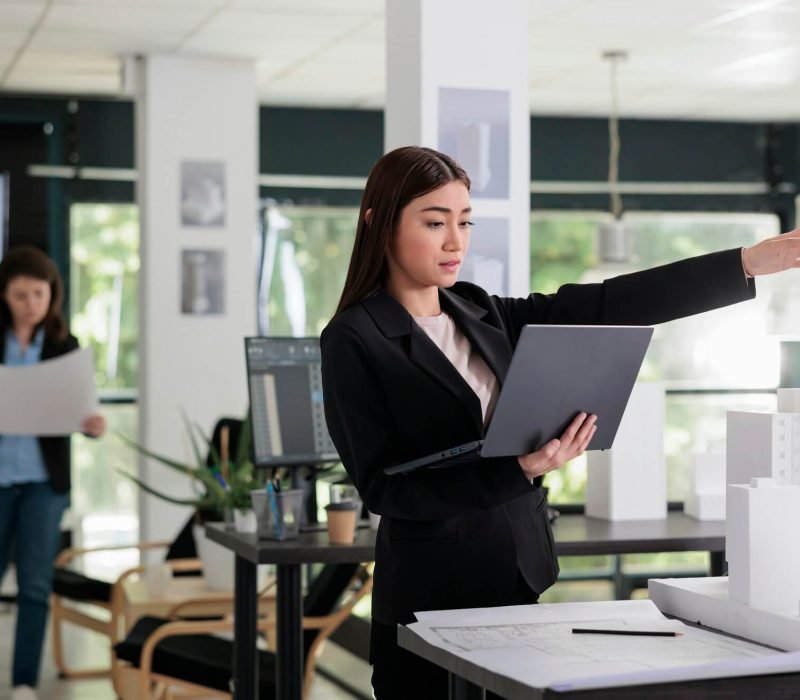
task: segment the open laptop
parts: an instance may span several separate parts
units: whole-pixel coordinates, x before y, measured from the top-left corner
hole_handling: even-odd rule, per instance
[[[588,447],[589,451],[611,448],[654,329],[646,326],[600,326],[528,325],[523,328],[484,439],[463,444],[384,469],[386,475],[404,474],[420,468],[448,467],[476,457],[518,456],[536,451],[552,439],[560,437],[578,413],[597,414],[597,430]]]

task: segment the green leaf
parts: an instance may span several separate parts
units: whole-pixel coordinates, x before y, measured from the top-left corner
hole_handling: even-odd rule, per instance
[[[206,461],[204,455],[202,454],[194,432],[193,425],[190,420],[184,409],[181,408],[182,417],[187,430],[198,467],[202,468],[206,466]]]
[[[204,503],[204,499],[194,499],[180,498],[171,496],[151,487],[137,477],[121,469],[117,469],[116,471],[135,482],[142,490],[166,501],[179,505],[199,507]]]
[[[115,434],[126,444],[149,458],[153,459],[164,465],[173,469],[191,476],[195,474],[198,470],[195,468],[162,455],[156,453],[144,447],[126,436],[122,432],[115,431]]]

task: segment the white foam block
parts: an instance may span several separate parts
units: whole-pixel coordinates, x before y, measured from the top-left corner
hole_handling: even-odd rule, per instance
[[[688,515],[699,520],[725,520],[726,510],[726,499],[724,491],[723,493],[688,493],[684,501],[684,512]]]
[[[727,416],[726,455],[726,484],[748,484],[753,477],[770,477],[781,483],[800,483],[800,414],[786,413],[748,412],[728,411]]]
[[[778,614],[751,607],[731,599],[728,591],[729,577],[704,577],[698,578],[664,579],[649,579],[648,584],[649,596],[662,613],[675,616],[688,621],[784,650],[800,650],[800,618],[795,614]]]
[[[613,445],[609,450],[587,452],[588,470],[587,474],[586,511],[587,516],[611,520],[666,519],[666,477],[664,447],[664,383],[636,383],[629,400]]]
[[[777,410],[780,412],[800,412],[800,388],[779,388],[777,391]]]
[[[780,485],[773,479],[754,479],[751,485],[729,485],[727,494],[726,553],[728,564],[730,598],[749,606],[775,612],[797,614],[800,597],[800,558],[797,554],[797,534],[800,530],[800,485]]]
[[[691,460],[692,488],[693,493],[717,494],[725,495],[726,481],[726,456],[724,452],[711,452],[709,453],[694,453]]]

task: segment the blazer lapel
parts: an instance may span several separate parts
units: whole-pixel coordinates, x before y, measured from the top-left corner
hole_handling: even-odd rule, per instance
[[[479,431],[483,434],[483,424],[480,400],[455,367],[401,305],[384,290],[379,290],[376,294],[362,302],[366,310],[384,335],[388,338],[408,337],[407,352],[410,361],[449,391],[464,404]]]
[[[487,310],[445,289],[440,289],[439,294],[442,308],[454,318],[456,324],[469,340],[475,350],[479,352],[497,378],[499,385],[503,384],[510,364],[513,351],[508,338],[503,331],[481,320],[487,314]]]

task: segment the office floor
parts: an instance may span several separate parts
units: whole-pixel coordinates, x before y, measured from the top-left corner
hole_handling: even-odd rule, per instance
[[[38,693],[40,700],[116,700],[110,682],[106,679],[71,681],[58,680],[54,665],[48,635],[48,642],[44,651],[40,684]],[[317,664],[345,681],[360,691],[362,697],[370,697],[370,670],[369,665],[329,642]],[[108,647],[102,638],[91,632],[66,625],[65,645],[68,655],[68,663],[82,666],[101,665],[107,657]],[[7,700],[10,696],[9,684],[10,680],[11,650],[16,609],[0,602],[0,700]],[[311,694],[311,700],[349,700],[355,696],[345,691],[318,673]]]

